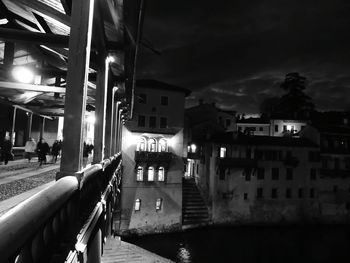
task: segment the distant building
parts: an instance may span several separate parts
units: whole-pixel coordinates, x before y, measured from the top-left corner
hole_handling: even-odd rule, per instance
[[[253,136],[235,135],[230,133],[216,135],[211,140],[206,142],[202,147],[198,146],[199,151],[198,158],[194,160],[194,168],[192,174],[196,179],[198,185],[208,202],[211,212],[213,223],[261,223],[284,222],[295,222],[303,220],[312,220],[314,215],[319,216],[318,205],[318,173],[320,162],[309,162],[309,155],[318,153],[318,146],[306,139],[283,137]]]
[[[301,137],[309,139],[320,145],[320,158],[321,162],[320,175],[320,190],[321,208],[323,213],[330,216],[336,216],[340,217],[348,215],[350,208],[350,127],[348,123],[341,125],[308,125],[300,134]]]
[[[182,158],[184,153],[184,109],[184,99],[191,91],[154,80],[139,80],[136,85],[133,118],[127,122],[123,130],[122,150],[123,166],[123,171],[121,199],[121,207],[120,230],[141,233],[163,232],[181,227],[182,205],[182,178],[184,174],[184,163]]]
[[[237,120],[237,131],[244,134],[249,135],[265,136],[269,136],[270,134],[270,123],[268,120],[260,118],[246,118]]]
[[[282,136],[289,135],[294,136],[302,130],[308,123],[309,122],[305,120],[289,119],[270,119],[270,136]]]

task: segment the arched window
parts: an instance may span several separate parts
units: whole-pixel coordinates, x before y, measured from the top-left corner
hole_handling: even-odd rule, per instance
[[[160,139],[159,142],[159,147],[158,151],[161,152],[166,152],[167,150],[167,143],[166,139]]]
[[[162,200],[163,199],[159,198],[157,199],[156,200],[156,211],[158,211],[162,209]]]
[[[143,137],[142,136],[139,140],[138,144],[137,145],[137,151],[146,151],[146,139]]]
[[[143,167],[139,166],[137,168],[137,179],[136,177],[137,181],[143,181]]]
[[[157,150],[156,145],[156,140],[151,138],[151,140],[150,138],[148,142],[149,146],[149,151],[152,152],[156,152],[156,148]]]
[[[134,210],[136,211],[140,211],[141,205],[141,199],[136,199],[135,202],[135,206]]]
[[[148,181],[154,181],[154,167],[150,166],[148,169]]]
[[[159,167],[158,172],[158,181],[164,181],[165,179],[165,175],[164,177],[165,171],[164,167]]]

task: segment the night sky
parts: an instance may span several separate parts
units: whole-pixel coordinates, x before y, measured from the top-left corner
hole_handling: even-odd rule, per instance
[[[258,112],[261,101],[268,97],[279,96],[284,92],[278,87],[288,72],[298,72],[310,81],[306,91],[308,95],[312,97],[317,109],[324,110],[350,110],[350,0],[288,0],[245,0],[211,1],[181,0],[175,1],[147,0],[143,34],[144,41],[151,42],[154,48],[160,51],[160,56],[145,48],[141,49],[138,67],[138,78],[151,78],[188,88],[193,91],[187,101],[187,106],[195,105],[201,98],[208,102],[216,102],[219,107],[240,112],[253,113]]]

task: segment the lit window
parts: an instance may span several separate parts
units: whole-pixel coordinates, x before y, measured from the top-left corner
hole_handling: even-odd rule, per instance
[[[152,166],[148,168],[148,181],[154,181],[154,166],[153,168]]]
[[[220,147],[220,158],[225,158],[226,156],[226,147]]]
[[[159,197],[156,201],[156,211],[158,211],[162,209],[162,199],[160,198]]]
[[[137,172],[137,181],[143,181],[143,167],[139,166],[138,165]]]
[[[156,143],[155,139],[149,139],[149,143],[148,141],[149,145],[149,151],[152,152],[156,152]]]
[[[164,139],[160,139],[159,142],[159,152],[166,152],[167,150],[167,141]]]
[[[141,205],[141,199],[136,199],[135,202],[135,211],[140,211]]]
[[[159,167],[158,174],[158,181],[164,181],[165,178],[164,175],[165,172],[164,167]]]
[[[143,137],[141,137],[138,143],[137,147],[137,151],[145,151],[146,149],[146,139]]]

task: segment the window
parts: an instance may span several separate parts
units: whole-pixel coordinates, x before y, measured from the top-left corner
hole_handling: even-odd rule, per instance
[[[143,167],[139,166],[137,168],[137,176],[136,180],[139,181],[143,181]]]
[[[292,194],[291,190],[292,189],[288,188],[286,190],[286,198],[289,199],[291,198]]]
[[[275,132],[278,132],[279,131],[278,126],[279,125],[275,125],[274,128]]]
[[[229,127],[231,124],[231,120],[230,119],[226,119],[226,127]]]
[[[246,157],[247,159],[251,159],[252,155],[252,152],[250,148],[247,148],[246,151]]]
[[[303,188],[299,188],[298,191],[298,196],[299,198],[303,198]]]
[[[163,175],[165,175],[165,171],[164,167],[159,167],[158,172],[158,181],[164,182],[163,181],[165,180],[165,176]]]
[[[283,125],[283,132],[287,131],[287,126],[285,125]]]
[[[145,127],[145,116],[141,115],[139,115],[138,118],[138,127]]]
[[[147,177],[148,181],[154,181],[154,167],[150,166],[148,169],[148,179]]]
[[[145,94],[139,94],[138,97],[138,102],[142,104],[146,104],[147,102],[147,95]]]
[[[257,198],[263,198],[263,188],[257,188]]]
[[[318,162],[320,159],[320,152],[316,151],[309,151],[308,156],[309,158],[307,159],[311,162]]]
[[[278,180],[279,178],[279,169],[277,168],[272,168],[272,180]]]
[[[310,198],[314,198],[315,194],[315,192],[314,188],[310,188]]]
[[[274,199],[278,198],[277,197],[277,188],[272,188],[271,193],[271,197]]]
[[[161,117],[160,120],[160,128],[167,128],[168,124],[167,126],[167,118],[165,117]]]
[[[263,158],[263,151],[259,150],[256,149],[254,154],[254,158],[257,160],[262,160]]]
[[[135,202],[135,206],[134,210],[136,211],[140,211],[141,205],[141,199],[136,199]]]
[[[225,169],[224,168],[220,168],[219,171],[219,180],[225,180]]]
[[[264,179],[264,175],[265,169],[263,168],[258,168],[257,173],[257,179],[259,180],[263,180]]]
[[[166,96],[161,96],[161,105],[167,106],[168,104],[168,97]]]
[[[159,198],[157,199],[156,200],[156,211],[158,211],[162,209],[162,200],[163,199]]]
[[[286,171],[286,180],[293,180],[293,169],[291,168],[287,168]]]
[[[166,152],[167,150],[167,143],[166,139],[160,139],[159,142],[159,147],[158,151],[161,152]]]
[[[315,168],[311,168],[310,171],[310,180],[316,180],[316,169]]]
[[[152,152],[156,152],[156,143],[155,139],[149,139],[148,145],[149,143],[148,147],[149,145],[149,151]]]
[[[197,162],[196,173],[197,175],[199,172],[199,164]]]
[[[149,127],[154,128],[156,128],[156,117],[154,116],[150,116],[149,121]]]
[[[259,127],[259,131],[262,132],[263,131],[263,127]]]
[[[220,147],[220,158],[225,158],[226,156],[226,147]]]
[[[146,139],[143,137],[142,136],[139,140],[137,147],[137,151],[146,151]]]
[[[244,200],[247,200],[248,198],[248,193],[244,193]]]

